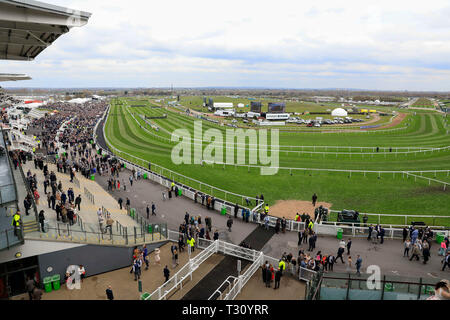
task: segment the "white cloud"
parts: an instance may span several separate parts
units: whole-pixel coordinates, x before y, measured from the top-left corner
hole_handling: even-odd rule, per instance
[[[213,86],[330,87],[354,87],[378,89],[447,90],[450,77],[450,6],[446,0],[435,0],[431,2],[398,0],[358,1],[339,2],[324,0],[319,2],[250,0],[209,1],[203,0],[182,1],[106,0],[46,0],[52,3],[93,13],[89,23],[81,28],[75,28],[59,39],[32,63],[0,62],[4,72],[24,72],[30,74],[35,80],[13,85],[42,86],[167,86],[172,83],[176,86]]]

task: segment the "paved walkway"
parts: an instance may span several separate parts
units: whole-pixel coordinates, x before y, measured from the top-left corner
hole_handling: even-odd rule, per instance
[[[105,289],[111,284],[115,300],[135,300],[139,299],[141,294],[138,290],[138,282],[134,280],[134,274],[130,274],[131,266],[113,271],[88,277],[81,283],[81,289],[69,290],[65,284],[61,284],[61,288],[56,291],[52,291],[48,293],[43,293],[42,300],[106,300],[106,296]],[[156,264],[155,259],[155,252],[149,253],[149,259],[150,265],[148,270],[142,269],[141,279],[143,292],[147,292],[151,293],[164,283],[163,269],[167,265],[170,271],[170,277],[178,271],[188,262],[188,256],[187,251],[179,253],[179,265],[173,269],[170,248],[170,244],[166,244],[161,247],[160,257],[161,259],[160,264]],[[183,284],[183,289],[176,292],[171,299],[179,299],[178,295],[184,294],[189,287],[196,284],[198,280],[222,259],[223,255],[213,255],[204,262],[193,274],[193,280]],[[28,300],[28,293],[13,297],[12,300]],[[193,258],[202,251],[197,250],[192,255]]]
[[[44,210],[46,221],[50,228],[48,233],[42,233],[38,231],[27,233],[25,238],[46,240],[50,239],[64,241],[88,243],[101,244],[106,244],[127,245],[130,241],[135,243],[159,241],[163,239],[159,233],[152,235],[148,234],[136,237],[136,242],[134,236],[134,226],[139,234],[141,231],[141,226],[134,220],[128,216],[125,209],[120,210],[112,196],[107,192],[96,182],[85,178],[79,173],[75,174],[80,184],[80,188],[74,183],[70,183],[70,175],[57,172],[55,164],[48,164],[49,171],[55,172],[58,182],[61,181],[66,194],[69,187],[73,188],[76,198],[80,193],[82,198],[81,209],[77,214],[81,217],[82,225],[78,222],[69,228],[67,223],[65,224],[57,221],[56,216],[56,212],[48,207],[47,199],[44,193],[43,183],[44,179],[43,172],[39,169],[34,169],[34,161],[29,161],[23,167],[25,174],[29,169],[32,174],[36,173],[38,184],[38,191],[40,195],[39,205],[37,205],[38,211]],[[112,218],[115,222],[113,229],[113,235],[100,233],[98,221],[97,210],[103,207],[110,212]],[[95,204],[91,202],[85,194],[84,189],[86,188],[94,197]],[[125,234],[124,228],[126,228],[129,242],[120,234]],[[52,190],[48,187],[47,191]]]
[[[432,243],[430,260],[424,266],[422,258],[421,261],[411,261],[403,256],[403,245],[401,240],[393,240],[385,239],[384,244],[374,244],[365,238],[352,238],[351,256],[354,264],[356,261],[356,255],[359,254],[363,260],[361,272],[365,271],[369,265],[376,265],[380,266],[382,274],[387,275],[393,275],[407,277],[414,277],[416,280],[421,277],[439,280],[450,278],[450,267],[443,272],[441,263],[442,257],[437,255],[439,245],[435,242]],[[279,259],[284,252],[291,253],[297,258],[299,249],[304,250],[307,254],[308,244],[303,244],[298,248],[298,234],[295,232],[287,232],[284,234],[280,233],[274,235],[262,250],[265,254]],[[332,254],[336,256],[339,242],[336,237],[319,235],[317,240],[316,247],[310,254],[315,254],[320,250],[324,255]],[[334,272],[346,272],[346,265],[339,261],[334,267]],[[347,250],[344,255],[344,262],[347,262]],[[352,272],[356,272],[356,268],[353,266]],[[347,243],[348,237],[343,237]]]
[[[148,221],[151,223],[167,223],[167,227],[171,230],[178,231],[180,225],[184,220],[185,213],[196,216],[200,215],[204,225],[205,217],[209,216],[212,220],[212,231],[216,228],[219,232],[219,239],[236,244],[238,244],[257,227],[254,223],[243,223],[241,219],[235,219],[231,232],[229,232],[226,226],[227,216],[222,216],[218,211],[208,210],[200,203],[196,203],[184,196],[178,197],[173,196],[172,199],[167,199],[163,202],[162,193],[166,188],[150,180],[134,180],[133,186],[130,186],[129,177],[132,174],[130,170],[124,169],[119,175],[120,181],[125,181],[126,187],[126,191],[122,189],[110,192],[115,201],[116,206],[118,207],[117,200],[121,197],[125,204],[127,196],[130,199],[131,207],[136,209],[139,215],[146,218],[146,206],[149,205],[150,209],[150,215]],[[100,184],[107,191],[107,183],[109,176],[105,175],[102,176],[96,175],[96,182]],[[153,201],[156,206],[156,216],[151,216],[151,205]],[[213,237],[212,233],[209,236]]]
[[[226,280],[228,276],[237,276],[237,262],[238,258],[228,255],[210,272],[194,287],[183,297],[183,300],[207,300],[222,283]],[[274,233],[273,230],[267,230],[261,227],[257,227],[244,241],[254,249],[260,251],[266,242],[267,243]],[[244,273],[245,268],[251,264],[251,261],[241,259],[241,269]]]

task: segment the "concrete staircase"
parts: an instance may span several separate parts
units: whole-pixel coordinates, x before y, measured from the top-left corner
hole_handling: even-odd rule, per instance
[[[39,225],[35,220],[32,220],[28,221],[24,221],[23,223],[23,227],[24,235],[26,235],[33,232],[39,231]]]
[[[43,173],[40,169],[35,169],[33,161],[28,161],[23,167],[24,173],[30,170],[32,174],[36,173],[38,184],[38,191],[41,197],[39,205],[37,205],[38,212],[44,210],[46,222],[45,228],[47,232],[41,232],[40,227],[34,216],[23,217],[24,227],[25,239],[55,241],[71,242],[87,244],[99,244],[119,246],[128,246],[141,245],[145,243],[160,242],[166,241],[164,235],[167,231],[157,230],[149,233],[143,230],[140,225],[128,215],[126,210],[120,210],[117,203],[111,195],[107,192],[96,182],[85,178],[79,173],[77,173],[73,183],[70,182],[70,174],[58,173],[55,164],[48,163],[48,170],[56,173],[57,181],[62,181],[63,189],[67,191],[68,187],[72,187],[76,196],[80,193],[82,198],[81,211],[77,213],[81,219],[77,220],[74,225],[70,226],[66,223],[56,221],[56,215],[54,211],[48,208],[46,195],[44,194],[43,183],[44,178]],[[115,222],[112,229],[112,234],[99,229],[97,210],[103,208],[110,213]],[[91,199],[86,193],[86,189],[91,196]]]

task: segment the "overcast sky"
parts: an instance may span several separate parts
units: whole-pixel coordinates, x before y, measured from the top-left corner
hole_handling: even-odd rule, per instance
[[[28,73],[34,79],[30,81],[4,83],[3,86],[52,87],[170,87],[231,86],[285,88],[355,88],[381,90],[450,90],[450,0],[417,1],[413,0],[340,1],[232,0],[189,0],[154,1],[142,0],[48,0],[49,3],[93,13],[88,24],[80,28],[73,28],[31,62],[0,61],[0,72]]]

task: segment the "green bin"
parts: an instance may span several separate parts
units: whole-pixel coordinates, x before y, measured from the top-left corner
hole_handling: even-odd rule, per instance
[[[148,225],[148,233],[152,233],[153,228],[152,225]]]
[[[46,277],[43,279],[44,289],[45,287],[45,292],[51,292],[52,290],[52,277]]]
[[[135,216],[135,208],[131,208],[130,211],[130,215],[133,219]]]
[[[386,283],[385,286],[385,291],[389,292],[393,292],[394,291],[394,287],[392,283]]]
[[[140,296],[141,300],[147,300],[147,299],[150,295],[150,293],[146,292],[145,292]]]
[[[178,195],[181,196],[182,194],[182,189],[180,189],[182,188],[178,189]]]
[[[126,168],[126,163],[123,164],[124,168]]]
[[[53,288],[55,291],[60,289],[60,276],[61,275],[57,274],[52,277],[51,277]]]
[[[343,229],[341,228],[337,228],[337,239],[342,239],[343,235]]]
[[[95,181],[95,175],[93,174],[91,174],[91,177],[90,177],[92,181]]]
[[[432,286],[424,286],[423,289],[423,293],[426,294],[430,295],[434,295],[435,290],[434,289]]]
[[[221,210],[221,214],[224,215],[226,215],[227,211],[226,207],[224,206],[222,206]]]
[[[439,245],[440,244],[444,241],[444,234],[442,233],[437,233],[436,236],[436,241]]]
[[[143,175],[143,179],[147,179],[148,177],[147,173],[144,173]]]

